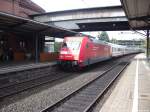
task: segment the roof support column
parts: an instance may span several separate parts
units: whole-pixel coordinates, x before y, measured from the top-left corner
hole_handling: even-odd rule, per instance
[[[149,30],[147,30],[147,59],[149,56],[150,51],[149,48],[150,50],[149,43]]]
[[[35,35],[35,63],[38,63],[39,61],[39,34],[37,32]]]

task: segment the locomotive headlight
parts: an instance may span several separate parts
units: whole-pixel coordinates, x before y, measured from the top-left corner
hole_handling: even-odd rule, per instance
[[[69,52],[65,51],[61,51],[60,54],[67,54]]]

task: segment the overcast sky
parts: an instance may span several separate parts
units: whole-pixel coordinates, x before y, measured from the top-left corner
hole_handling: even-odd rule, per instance
[[[120,0],[31,0],[36,3],[48,12],[55,11],[63,10],[74,9],[82,8],[97,7],[108,6],[117,5],[121,5]]]
[[[117,5],[121,5],[120,0],[31,0],[40,6],[44,9],[47,11],[45,12],[50,12],[63,10],[78,9],[82,8],[99,7],[112,6]],[[144,38],[144,37],[138,34],[134,33],[130,31],[121,32],[119,31],[109,31],[108,34],[111,40],[111,38],[116,38],[120,40],[121,39],[126,40],[131,39],[135,39]],[[87,32],[85,33],[93,36],[97,36],[98,32]]]

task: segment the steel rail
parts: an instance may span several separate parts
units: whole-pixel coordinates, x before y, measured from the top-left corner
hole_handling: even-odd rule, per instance
[[[14,95],[16,94],[32,88],[45,84],[50,82],[54,82],[54,81],[62,79],[67,77],[70,76],[70,73],[64,74],[63,72],[59,72],[53,71],[53,73],[49,74],[48,73],[44,73],[44,75],[39,75],[35,77],[30,78],[22,80],[19,82],[13,82],[9,84],[5,84],[0,86],[0,99],[2,99],[9,96]],[[3,78],[10,78],[7,76],[5,77]],[[23,84],[24,87],[20,88]],[[42,80],[46,79],[45,80],[45,81]],[[32,84],[29,84],[30,83]],[[15,89],[12,89],[13,88]],[[19,89],[16,89],[17,88]]]
[[[108,88],[114,83],[117,78],[123,71],[127,66],[129,63],[125,64],[125,65],[121,70],[116,76],[116,77],[113,78],[111,82],[109,82],[109,83],[104,89],[94,100],[85,110],[84,112],[88,112],[94,107],[96,103],[105,92],[107,92]]]
[[[62,105],[70,99],[74,97],[75,95],[80,93],[80,92],[86,88],[94,82],[96,81],[108,73],[119,65],[121,64],[121,62],[117,64],[110,68],[106,71],[104,72],[93,80],[79,88],[72,92],[68,95],[67,95],[63,98],[54,104],[47,108],[41,111],[44,112],[53,112],[54,111],[55,112],[55,108],[56,110],[59,106],[61,109],[61,103]],[[87,112],[97,100],[102,94],[103,93],[104,93],[104,92],[116,78],[121,72],[122,71],[123,71],[127,65],[127,63],[123,68],[121,71],[120,69],[120,71],[117,75],[117,76],[113,78],[113,80],[106,86],[108,87],[105,87],[101,93],[101,94],[100,94],[92,101],[93,102],[89,104],[91,105],[89,105],[85,108],[83,112]],[[67,112],[67,110],[64,110],[64,112]],[[70,107],[70,108],[74,108],[72,107],[74,106]],[[59,112],[58,109],[57,111]]]
[[[14,95],[18,93],[20,93],[24,91],[35,87],[40,86],[47,83],[56,81],[57,80],[63,79],[64,78],[70,75],[68,74],[63,74],[59,72],[58,73],[54,72],[53,74],[47,75],[47,74],[43,76],[38,77],[33,79],[29,79],[25,81],[13,84],[11,84],[7,86],[1,87],[0,90],[0,99],[2,99],[9,96]],[[54,74],[56,75],[53,75]]]
[[[27,79],[22,80],[18,82],[15,82],[15,81],[9,84],[0,85],[0,89],[6,87],[12,86],[16,84],[21,84],[21,83],[24,83],[32,80],[34,80],[52,75],[52,74],[48,74],[48,72],[47,73],[41,74],[40,75],[39,74],[37,76],[35,76],[34,77],[33,76],[31,78],[27,78]],[[4,80],[8,78],[9,79],[9,78],[18,77],[21,76],[22,74],[15,74],[15,75],[13,74],[14,76],[12,76],[10,77],[10,76],[4,76],[3,78],[0,78],[0,80]],[[57,74],[57,73],[54,73],[54,74]],[[26,71],[29,72],[29,71]],[[28,74],[28,73],[25,73]],[[31,70],[30,71],[31,71]],[[19,72],[18,72],[19,73]],[[27,77],[27,76],[26,76]]]

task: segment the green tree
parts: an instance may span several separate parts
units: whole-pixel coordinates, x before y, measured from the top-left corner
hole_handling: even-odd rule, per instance
[[[59,52],[61,47],[61,42],[55,42],[54,45],[54,50],[55,52]]]
[[[113,38],[109,41],[112,43],[117,44],[117,39]]]
[[[102,31],[102,33],[98,35],[99,40],[105,41],[107,42],[111,41],[109,39],[109,37],[106,31]]]

